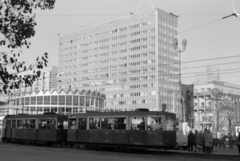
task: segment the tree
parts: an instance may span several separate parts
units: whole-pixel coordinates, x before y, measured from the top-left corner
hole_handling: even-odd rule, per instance
[[[221,117],[225,122],[226,120],[228,124],[228,128],[230,135],[232,132],[232,126],[235,119],[235,112],[234,105],[231,101],[227,100],[223,101],[223,102],[220,108],[220,113]]]
[[[212,88],[211,94],[211,98],[210,96],[209,101],[210,99],[213,105],[210,110],[211,110],[216,121],[216,128],[215,126],[216,132],[219,131],[219,121],[221,117],[221,111],[220,107],[221,108],[223,103],[226,99],[226,94],[222,92],[224,91],[216,88],[214,88],[213,90]]]
[[[49,9],[53,9],[56,0],[0,0],[0,31],[5,38],[0,40],[0,46],[5,46],[12,50],[9,52],[0,52],[0,82],[3,90],[5,94],[11,93],[12,89],[18,89],[22,83],[25,87],[32,86],[33,82],[40,76],[41,72],[40,70],[45,66],[47,66],[48,60],[47,62],[48,54],[44,52],[43,56],[37,58],[35,63],[27,67],[24,61],[20,62],[18,60],[22,52],[20,47],[26,46],[28,49],[31,43],[27,40],[35,35],[35,27],[37,24],[35,21],[35,14],[33,14],[33,10],[38,8],[42,10]],[[24,76],[24,77],[18,75],[21,71],[32,70],[34,74]],[[19,52],[15,53],[14,54],[13,50],[19,49]],[[9,72],[10,66],[14,72]]]

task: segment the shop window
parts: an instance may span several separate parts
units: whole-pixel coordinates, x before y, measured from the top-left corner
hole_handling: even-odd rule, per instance
[[[50,105],[50,96],[44,96],[44,105]]]
[[[42,105],[43,103],[43,96],[37,96],[37,105]]]

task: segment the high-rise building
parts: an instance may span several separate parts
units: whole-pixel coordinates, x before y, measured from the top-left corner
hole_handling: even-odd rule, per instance
[[[58,88],[73,88],[100,91],[106,95],[105,108],[118,109],[122,109],[126,110],[138,108],[148,108],[151,110],[161,110],[163,104],[167,104],[167,111],[173,111],[174,104],[177,112],[178,98],[173,96],[179,93],[179,64],[178,53],[173,49],[172,42],[178,36],[178,17],[171,13],[168,13],[159,9],[152,9],[136,14],[131,14],[111,20],[81,28],[76,30],[60,34],[59,37],[59,58],[58,62],[59,68],[59,73],[64,73],[59,78]]]

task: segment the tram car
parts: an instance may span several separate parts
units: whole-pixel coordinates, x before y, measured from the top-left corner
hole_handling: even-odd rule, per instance
[[[21,143],[22,142],[31,142],[32,144],[43,143],[50,145],[59,143],[60,144],[66,142],[67,136],[67,121],[68,117],[63,115],[48,113],[40,115],[30,115],[26,114],[14,115],[10,115],[6,116],[3,120],[2,137],[2,141],[9,141]]]
[[[175,114],[166,112],[156,112],[145,110],[139,110],[135,111],[115,112],[99,112],[76,114],[71,115],[68,119],[68,126],[67,143],[72,145],[76,144],[91,148],[102,147],[113,147],[119,149],[147,149],[151,148],[162,149],[174,148],[176,141],[176,123],[175,125],[176,116]]]

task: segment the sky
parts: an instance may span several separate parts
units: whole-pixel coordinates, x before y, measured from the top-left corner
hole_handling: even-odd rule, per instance
[[[233,14],[234,10],[240,13],[240,0],[146,0],[61,0],[57,0],[54,9],[41,11],[36,9],[36,20],[37,24],[36,31],[36,35],[30,39],[31,44],[30,49],[22,48],[23,53],[21,59],[29,63],[34,63],[36,58],[46,52],[49,52],[49,65],[58,65],[58,34],[78,29],[85,26],[111,19],[131,13],[136,13],[153,8],[158,8],[167,12],[179,15],[178,23],[179,41],[186,39],[188,43],[185,51],[181,54],[182,68],[182,83],[188,84],[206,79],[207,68],[214,72],[219,72],[221,81],[240,85],[240,17],[233,16],[223,19],[223,17]]]

